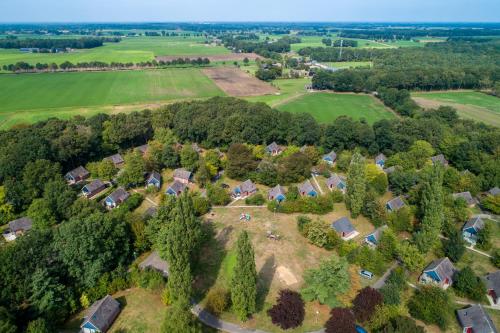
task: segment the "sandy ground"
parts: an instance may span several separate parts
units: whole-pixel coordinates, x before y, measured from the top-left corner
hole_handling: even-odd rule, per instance
[[[225,67],[219,67],[217,68],[209,68],[202,70],[206,75],[215,82],[216,85],[226,93],[231,96],[241,97],[246,96],[257,96],[277,93],[278,89],[265,82],[261,81],[237,68]]]

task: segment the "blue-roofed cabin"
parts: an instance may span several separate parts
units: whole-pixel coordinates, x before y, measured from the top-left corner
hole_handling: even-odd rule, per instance
[[[285,190],[282,186],[278,185],[277,186],[273,188],[268,191],[268,200],[273,201],[271,200],[276,200],[277,202],[281,202],[285,200],[286,200],[285,191]]]
[[[154,171],[155,172],[151,172],[147,179],[146,184],[147,187],[153,186],[159,189],[161,186],[161,176],[158,172]]]
[[[331,152],[323,156],[323,161],[327,162],[329,164],[333,165],[335,163],[337,155],[336,154],[334,151],[331,151]]]
[[[479,231],[484,228],[485,224],[485,222],[478,216],[477,216],[468,220],[463,227],[462,232],[462,233],[464,240],[473,245],[477,244],[478,235]]]
[[[376,165],[377,165],[383,169],[384,168],[386,159],[387,159],[385,155],[382,153],[375,157],[375,161]]]

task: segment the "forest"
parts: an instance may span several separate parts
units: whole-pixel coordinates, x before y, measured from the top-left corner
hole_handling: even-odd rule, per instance
[[[104,43],[117,43],[121,41],[121,39],[117,37],[111,38],[106,38],[84,37],[86,38],[72,39],[51,39],[45,38],[37,39],[31,38],[27,39],[9,38],[0,39],[0,48],[9,49],[31,48],[35,48],[44,50],[73,48],[74,49],[89,49],[103,46]]]

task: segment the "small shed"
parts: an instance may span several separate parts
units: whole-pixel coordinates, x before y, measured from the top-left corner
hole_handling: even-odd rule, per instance
[[[102,299],[95,302],[89,309],[80,327],[83,333],[103,333],[107,332],[120,312],[120,304],[114,299],[109,295],[107,295]]]
[[[344,240],[349,240],[354,238],[359,234],[354,227],[351,222],[347,217],[342,217],[332,223],[331,228],[335,230],[340,237]]]
[[[397,211],[406,205],[401,196],[397,196],[399,197],[394,198],[386,203],[386,207],[388,211],[393,212]]]

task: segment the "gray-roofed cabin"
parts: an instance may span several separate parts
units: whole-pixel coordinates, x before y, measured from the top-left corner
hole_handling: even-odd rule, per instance
[[[365,243],[371,247],[375,248],[379,243],[381,237],[384,231],[387,227],[387,225],[385,225],[378,228],[373,232],[367,236],[365,238]]]
[[[119,154],[115,154],[105,158],[105,160],[107,160],[111,161],[116,168],[119,168],[123,166],[124,165],[124,161],[123,157]]]
[[[89,198],[93,197],[99,193],[106,189],[106,186],[101,180],[97,179],[86,185],[82,188],[82,193],[85,197]]]
[[[189,184],[190,181],[192,177],[192,173],[183,168],[179,168],[174,170],[173,177],[174,181],[176,181],[185,184]]]
[[[329,164],[333,165],[335,163],[337,155],[336,154],[334,151],[332,151],[329,153],[324,155],[322,159]]]
[[[144,261],[139,264],[139,268],[143,270],[148,269],[156,270],[157,271],[161,273],[164,277],[168,277],[169,271],[169,267],[167,262],[160,257],[157,251],[153,251]]]
[[[375,157],[375,162],[379,167],[383,168],[387,159],[387,157],[382,153]]]
[[[159,172],[153,171],[148,176],[146,182],[146,187],[154,186],[155,187],[159,189],[161,186],[161,175]]]
[[[331,191],[335,189],[344,192],[345,194],[347,186],[345,178],[334,173],[326,180],[326,184]]]
[[[87,170],[82,166],[80,166],[70,171],[65,175],[65,179],[69,185],[77,184],[78,183],[89,178],[90,174],[88,170]]]
[[[136,151],[137,151],[143,156],[145,156],[147,153],[149,149],[149,145],[148,144],[144,144],[146,145],[143,145],[136,147]]]
[[[274,156],[276,156],[282,153],[282,148],[275,142],[273,142],[265,148],[266,152],[271,155]]]
[[[445,258],[437,259],[430,263],[424,270],[419,279],[419,282],[425,284],[435,284],[443,289],[447,289],[453,283],[453,279],[456,269],[452,263],[446,256]]]
[[[175,181],[169,185],[166,191],[166,193],[167,195],[180,196],[187,188],[186,184],[176,181]]]
[[[491,189],[487,192],[491,195],[495,196],[500,195],[500,188],[496,187],[495,187]]]
[[[113,192],[105,199],[105,203],[107,207],[112,209],[117,207],[124,202],[130,197],[130,195],[125,189],[120,187]]]
[[[285,189],[283,186],[279,185],[277,185],[268,191],[268,200],[273,201],[271,200],[276,200],[277,202],[281,202],[285,200],[286,200]]]
[[[438,154],[440,155],[433,156],[432,155],[431,160],[434,165],[439,164],[443,165],[444,166],[448,166],[448,162],[444,156],[443,154]]]
[[[109,295],[107,295],[102,299],[95,302],[89,309],[80,327],[83,333],[105,333],[111,326],[119,314],[120,312],[120,304],[114,299]]]
[[[246,180],[246,181],[242,183],[233,190],[233,197],[238,198],[243,198],[251,195],[257,192],[257,188],[255,184],[250,180]]]
[[[18,237],[25,234],[26,233],[30,230],[32,229],[32,220],[27,217],[23,217],[9,222],[8,227],[3,233],[3,236],[7,242],[14,241]]]
[[[467,191],[467,192],[456,193],[452,194],[454,200],[461,199],[465,200],[465,201],[470,208],[476,204],[476,200],[472,197],[471,193]]]
[[[340,237],[344,240],[348,240],[352,239],[358,235],[359,234],[354,227],[351,222],[347,217],[343,217],[339,219],[332,223],[331,228],[335,230]]]
[[[490,273],[483,277],[483,280],[485,284],[487,291],[487,295],[489,300],[492,305],[500,305],[500,270],[495,271],[497,272]]]
[[[488,314],[480,304],[476,304],[468,307],[468,308],[457,310],[457,317],[460,324],[462,328],[462,333],[498,333],[497,329]]]
[[[316,190],[313,186],[310,180],[306,180],[306,181],[301,184],[300,184],[298,189],[301,196],[317,197],[318,194]]]
[[[394,198],[391,200],[387,202],[386,207],[388,211],[393,212],[397,211],[403,207],[405,206],[405,204],[400,195],[399,197]]]
[[[473,245],[477,244],[478,233],[480,230],[484,228],[485,224],[484,220],[479,216],[475,216],[475,217],[470,218],[464,225],[462,229],[462,233],[464,240]]]
[[[382,170],[388,175],[396,171],[396,166],[392,166],[384,169]]]

